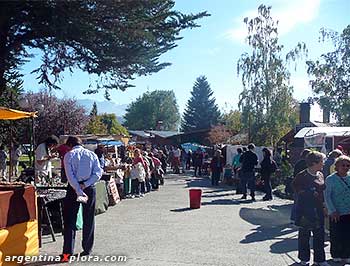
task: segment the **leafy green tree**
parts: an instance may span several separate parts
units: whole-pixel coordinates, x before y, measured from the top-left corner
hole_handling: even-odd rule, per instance
[[[188,100],[186,109],[184,113],[181,125],[183,131],[186,132],[202,129],[209,129],[217,124],[219,120],[220,116],[220,112],[213,96],[213,92],[211,89],[206,77],[204,76],[199,76],[194,84],[193,89],[191,92],[192,97]]]
[[[155,129],[160,121],[162,122],[162,130],[177,130],[180,118],[178,107],[175,95],[173,91],[159,90],[155,90],[157,91],[147,92],[130,104],[126,110],[124,126],[132,130],[146,130]]]
[[[294,61],[307,53],[306,45],[299,43],[293,51],[288,52],[285,59],[282,56],[283,46],[278,43],[278,32],[277,27],[278,23],[274,21],[270,14],[271,7],[260,5],[258,9],[258,17],[251,19],[245,18],[244,21],[248,29],[247,42],[252,49],[251,54],[246,53],[242,54],[237,64],[237,71],[242,77],[243,90],[240,96],[239,106],[242,112],[242,122],[249,134],[250,140],[261,145],[273,145],[289,130],[296,124],[296,107],[292,95],[293,89],[290,85],[290,74],[287,68],[287,63]]]
[[[317,95],[316,99],[324,110],[328,110],[334,113],[340,125],[346,126],[350,126],[350,25],[348,25],[341,34],[331,30],[321,29],[321,35],[324,41],[329,39],[333,42],[334,50],[330,52],[321,55],[321,59],[314,61],[307,61],[308,68],[307,73],[314,77],[310,82],[313,90]]]
[[[7,84],[7,89],[3,96],[5,97],[0,97],[0,107],[6,107],[14,109],[21,109],[19,105],[19,101],[21,96],[23,92],[23,82],[20,78],[22,77],[17,73],[11,74],[11,80]],[[21,125],[23,124],[23,120],[11,120],[13,121],[5,120],[0,120],[0,143],[6,144],[11,143],[10,138],[12,135],[12,141],[15,142],[24,141],[30,138],[23,138],[24,134],[22,134],[22,129]],[[27,126],[26,132],[29,133]],[[25,141],[28,142],[30,141]]]
[[[221,122],[225,124],[226,128],[232,132],[232,133],[236,134],[242,130],[243,126],[241,121],[242,117],[242,115],[240,111],[238,110],[230,110],[230,111],[223,114],[220,120],[221,120]]]
[[[128,135],[128,132],[126,128],[124,127],[119,123],[115,114],[109,114],[105,113],[100,116],[101,117],[101,121],[106,127],[108,135],[109,134],[115,134],[124,135]]]
[[[98,116],[91,117],[85,129],[86,133],[89,134],[108,134],[107,126],[102,122],[101,116],[97,115]]]
[[[79,0],[75,1],[45,0],[38,1],[26,0],[0,1],[0,98],[4,94],[10,73],[19,69],[21,65],[32,57],[31,49],[39,49],[42,53],[42,64],[36,71],[40,82],[44,84],[49,88],[57,88],[57,82],[61,81],[63,71],[68,70],[72,72],[76,68],[96,76],[96,83],[86,93],[96,93],[100,88],[105,88],[105,95],[108,99],[110,89],[119,89],[124,90],[131,86],[128,81],[135,77],[157,72],[171,63],[159,61],[160,56],[176,46],[176,41],[182,38],[179,35],[181,30],[200,26],[195,22],[200,18],[208,16],[207,12],[187,15],[173,9],[175,4],[175,0],[145,0],[131,1],[109,0]]]

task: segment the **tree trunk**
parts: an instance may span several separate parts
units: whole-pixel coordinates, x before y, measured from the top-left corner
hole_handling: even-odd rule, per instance
[[[3,97],[4,93],[6,90],[6,86],[7,82],[5,77],[6,67],[7,69],[6,63],[8,54],[7,47],[6,42],[7,44],[7,39],[9,30],[9,26],[8,21],[4,21],[0,18],[0,98]],[[0,15],[4,15],[2,14],[0,14]]]
[[[0,60],[0,97],[1,98],[3,97],[4,93],[6,90],[6,80],[4,74],[5,74],[5,70],[3,66],[2,68],[2,63],[1,61],[4,61],[2,60]],[[0,57],[2,56],[0,53]]]

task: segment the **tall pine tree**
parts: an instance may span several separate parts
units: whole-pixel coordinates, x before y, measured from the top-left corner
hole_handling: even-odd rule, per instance
[[[97,106],[96,102],[94,102],[92,108],[91,113],[90,111],[90,116],[91,118],[96,117],[98,113]]]
[[[220,117],[220,112],[213,96],[213,92],[211,89],[206,77],[204,76],[199,76],[194,84],[191,97],[188,101],[186,109],[184,113],[182,122],[181,127],[184,132],[188,132],[196,130],[205,129],[211,128],[211,126],[216,125]]]

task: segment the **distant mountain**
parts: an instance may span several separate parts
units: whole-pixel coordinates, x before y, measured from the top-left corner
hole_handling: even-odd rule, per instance
[[[86,108],[88,114],[91,110],[94,102],[96,102],[97,106],[98,114],[107,113],[112,113],[116,114],[117,118],[120,123],[124,123],[124,119],[123,117],[126,112],[127,104],[117,104],[111,101],[96,101],[88,99],[77,99],[78,104],[81,105]]]

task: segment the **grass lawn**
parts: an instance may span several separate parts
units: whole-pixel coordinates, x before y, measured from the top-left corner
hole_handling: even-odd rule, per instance
[[[27,154],[24,154],[20,156],[19,161],[20,162],[19,167],[19,173],[21,173],[24,169],[25,168],[21,165],[21,161],[23,164],[24,162],[27,167],[31,167],[29,157]],[[60,160],[56,159],[58,160],[52,160],[52,164],[54,168],[60,168]],[[10,170],[8,164],[7,169],[7,176]]]

